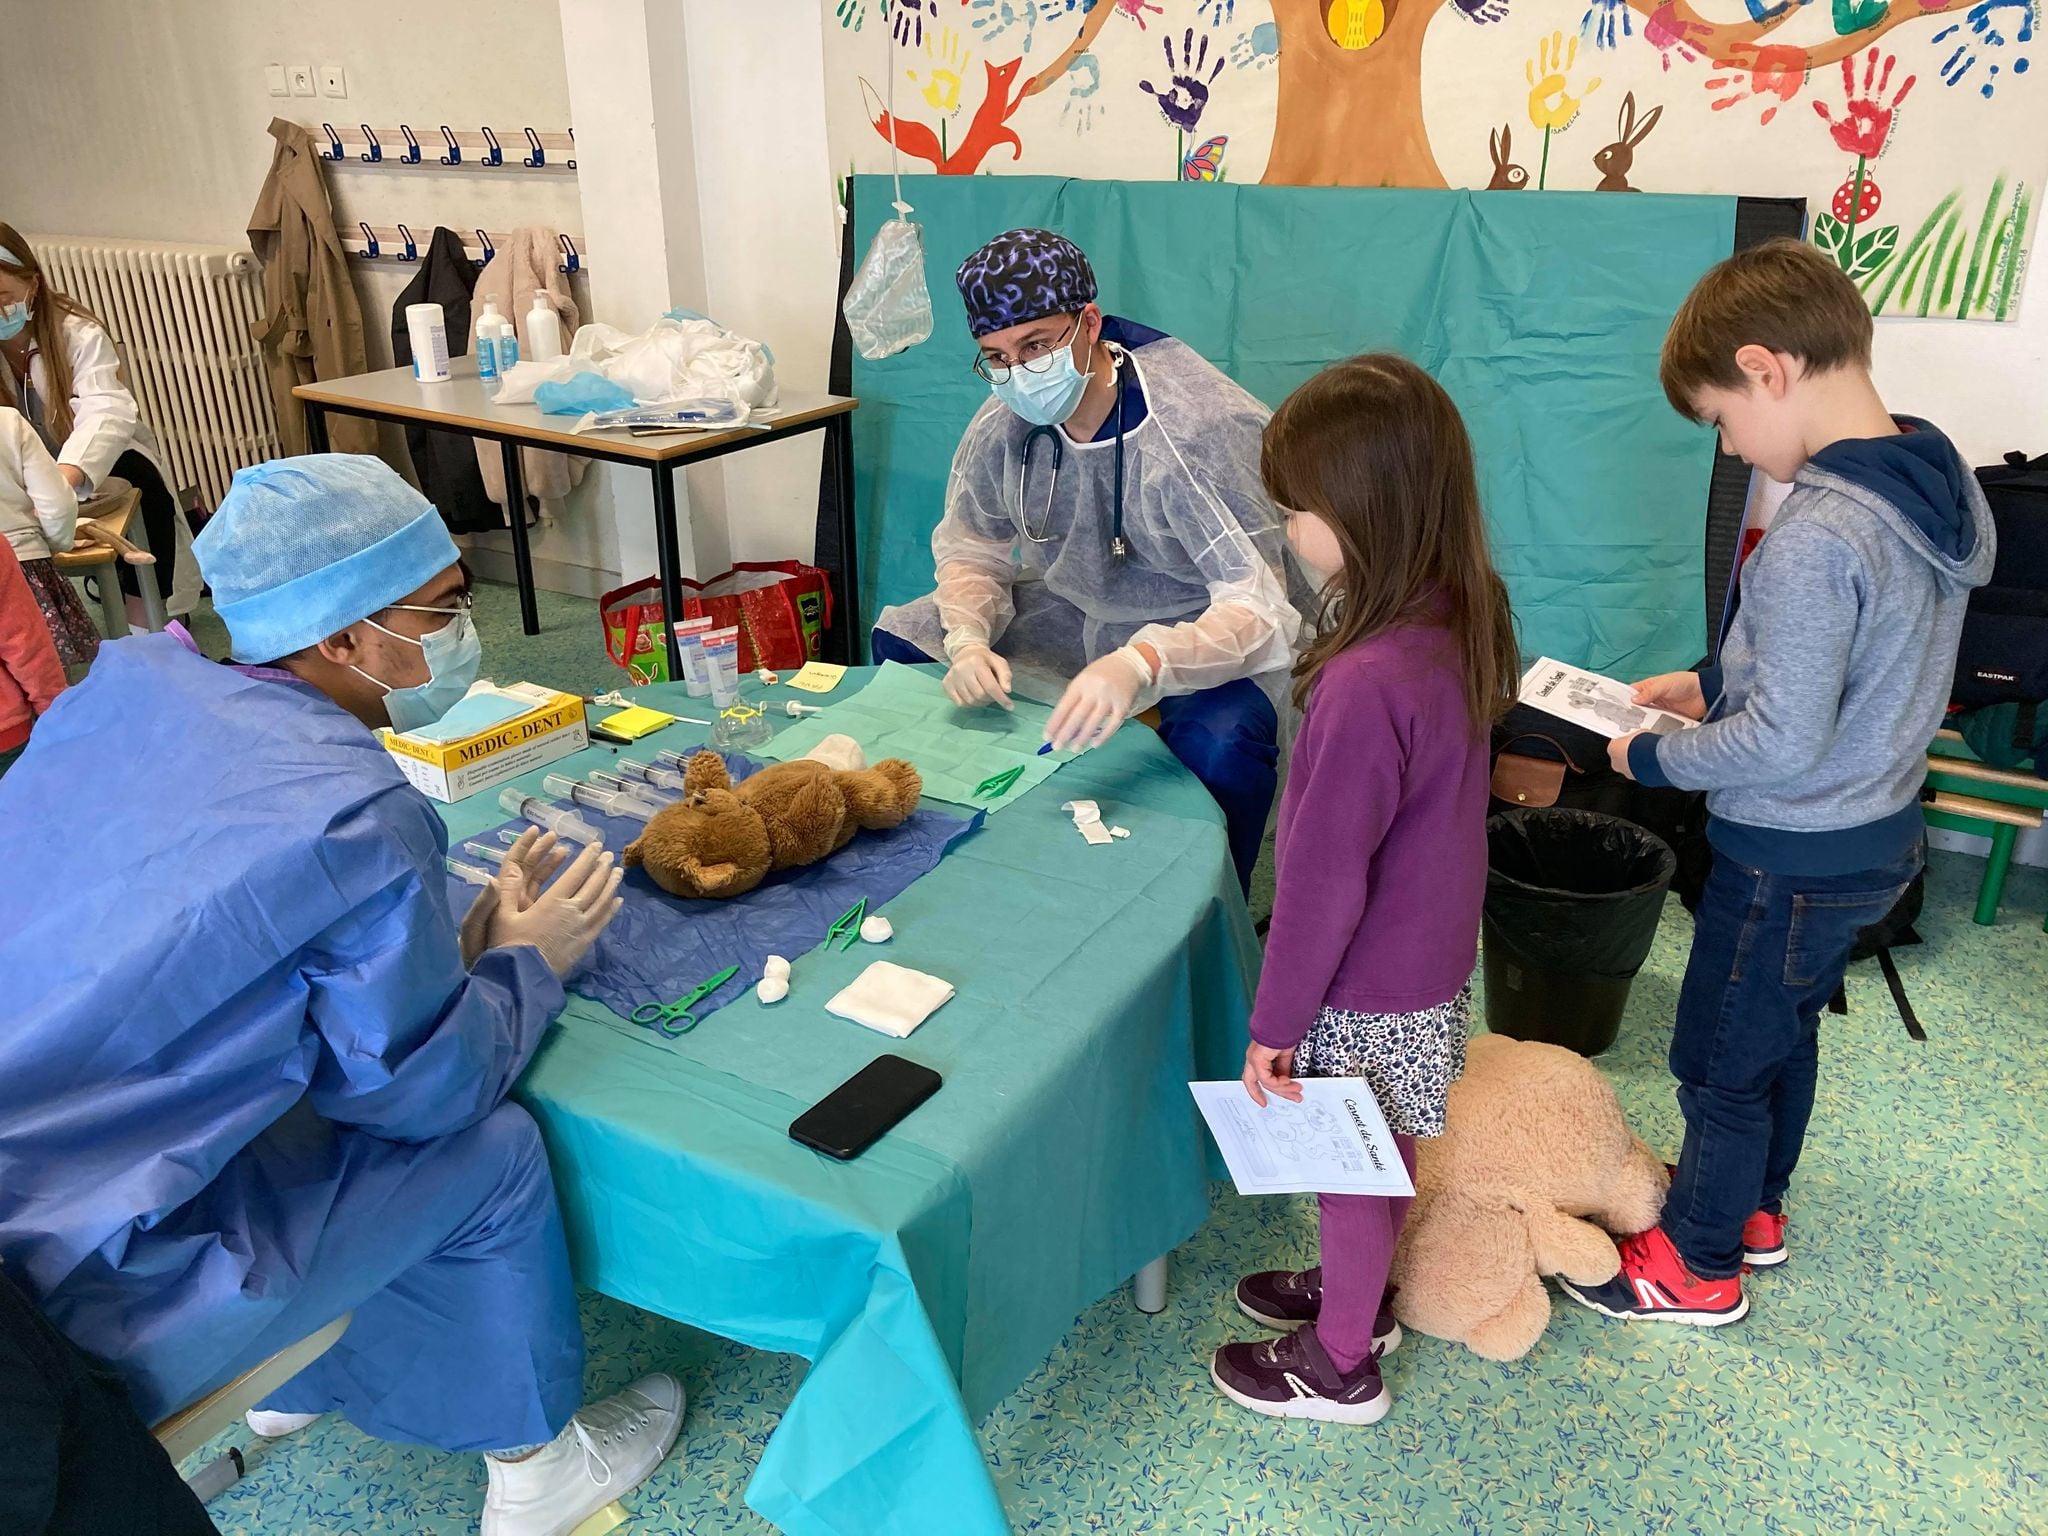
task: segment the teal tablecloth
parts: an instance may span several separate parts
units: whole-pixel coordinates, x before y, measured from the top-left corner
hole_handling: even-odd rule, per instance
[[[608,1295],[759,1348],[798,1353],[813,1362],[747,1489],[750,1507],[796,1536],[979,1536],[1008,1529],[972,1426],[1040,1363],[1081,1311],[1197,1230],[1207,1209],[1205,1145],[1185,1082],[1239,1071],[1258,946],[1228,861],[1220,811],[1147,729],[1131,726],[985,826],[886,908],[898,935],[890,946],[796,956],[792,997],[771,1010],[749,996],[667,1043],[576,995],[519,1086],[547,1141],[579,1279]],[[785,1127],[799,1112],[885,1050],[928,1064],[946,1079],[942,1091],[856,1162],[841,1165],[788,1141]],[[896,1042],[825,1014],[823,1002],[879,956],[949,979],[959,995],[909,1040]],[[1104,848],[1084,845],[1059,802],[1090,797],[1133,836]],[[503,819],[493,792],[444,809],[452,835],[466,836]],[[597,746],[546,770],[579,773],[618,754]],[[681,689],[655,686],[639,697],[687,713]],[[693,746],[705,729],[676,725],[652,743]],[[870,674],[854,672],[825,705],[859,688]]]

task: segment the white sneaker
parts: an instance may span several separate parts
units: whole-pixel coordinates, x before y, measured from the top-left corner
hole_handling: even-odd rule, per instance
[[[681,1382],[664,1372],[639,1378],[620,1393],[579,1410],[558,1438],[523,1461],[507,1463],[487,1456],[488,1486],[481,1526],[482,1536],[567,1536],[586,1518],[633,1490],[657,1468],[677,1438],[686,1398]]]
[[[263,1438],[278,1438],[292,1435],[316,1422],[322,1415],[315,1413],[287,1413],[250,1409],[245,1415],[245,1421],[252,1432]]]

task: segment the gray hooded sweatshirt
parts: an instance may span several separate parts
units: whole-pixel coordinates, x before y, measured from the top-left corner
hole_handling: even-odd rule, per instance
[[[1845,874],[1889,864],[1909,852],[1925,830],[1918,798],[1927,747],[1945,715],[1968,593],[1991,576],[1996,543],[1989,509],[1975,477],[1946,437],[1925,422],[1900,416],[1900,436],[1839,441],[1812,456],[1775,522],[1741,569],[1739,609],[1715,667],[1699,673],[1709,707],[1706,724],[1665,737],[1640,736],[1630,745],[1630,768],[1641,783],[1707,791],[1710,838],[1717,850],[1752,868],[1797,876]]]

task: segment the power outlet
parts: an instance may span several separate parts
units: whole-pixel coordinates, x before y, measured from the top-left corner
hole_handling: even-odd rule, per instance
[[[271,97],[286,97],[290,95],[290,84],[285,66],[281,64],[271,64],[266,67],[265,75],[268,92]]]
[[[312,97],[316,95],[316,87],[313,69],[309,64],[292,64],[287,67],[291,93],[295,97]]]
[[[319,72],[321,95],[331,98],[346,98],[347,90],[344,68],[338,65],[322,65]]]

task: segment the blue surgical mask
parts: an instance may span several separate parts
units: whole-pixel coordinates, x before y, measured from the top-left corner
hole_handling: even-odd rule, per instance
[[[417,639],[396,633],[373,620],[366,621],[393,638],[421,647],[429,672],[428,682],[412,687],[394,688],[359,667],[351,669],[385,689],[386,712],[393,728],[403,733],[438,721],[463,699],[480,671],[481,646],[467,609],[457,609],[449,623]],[[394,605],[407,611],[445,614],[451,610]]]
[[[13,339],[25,329],[30,319],[30,305],[24,300],[0,308],[0,341]]]
[[[1014,366],[1004,381],[990,384],[993,395],[1015,414],[1033,425],[1055,426],[1065,422],[1077,410],[1091,376],[1075,367],[1071,344],[1051,353],[1051,366],[1041,373]]]

